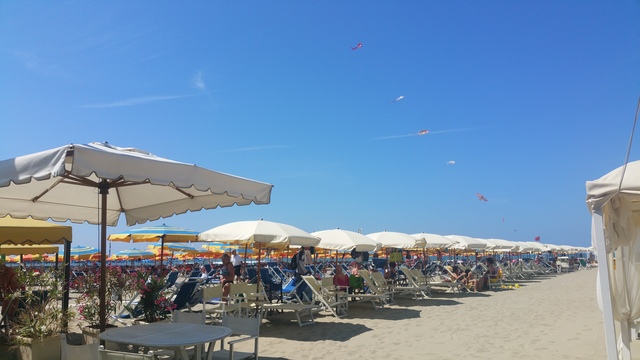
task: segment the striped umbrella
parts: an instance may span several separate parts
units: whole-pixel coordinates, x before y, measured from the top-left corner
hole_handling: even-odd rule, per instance
[[[162,249],[165,243],[186,242],[197,242],[199,232],[178,227],[173,227],[163,224],[162,226],[144,227],[145,228],[133,229],[125,232],[109,235],[108,240],[126,242],[152,242],[159,241]],[[161,252],[160,263],[160,267],[162,269],[163,257]]]
[[[154,258],[156,254],[150,251],[146,250],[138,249],[134,248],[134,249],[123,250],[116,253],[117,258],[130,259],[132,260],[137,259],[149,259]]]

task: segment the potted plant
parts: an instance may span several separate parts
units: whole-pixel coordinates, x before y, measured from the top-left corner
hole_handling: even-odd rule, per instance
[[[83,281],[78,284],[81,294],[77,300],[77,309],[79,316],[82,321],[79,325],[84,337],[85,343],[91,343],[97,340],[100,330],[100,321],[99,310],[100,306],[99,297],[100,276],[99,272],[92,272],[90,271],[85,274]],[[116,312],[119,304],[121,305],[125,291],[134,281],[117,267],[107,267],[106,280],[106,313],[109,314]],[[107,324],[107,327],[113,327],[116,325]]]
[[[167,290],[166,289],[164,280],[154,275],[148,277],[147,281],[141,284],[139,288],[140,299],[136,308],[128,309],[133,314],[135,314],[137,309],[142,313],[141,320],[148,323],[166,320],[171,312],[175,307],[166,295]]]
[[[66,330],[62,327],[75,315],[72,311],[64,312],[59,302],[63,291],[62,286],[62,275],[60,271],[50,270],[36,275],[31,271],[18,271],[19,282],[24,285],[26,290],[13,293],[10,297],[24,304],[24,309],[18,309],[10,323],[10,330],[12,335],[11,342],[14,348],[18,349],[19,359],[28,360],[60,360],[60,347],[59,332]]]

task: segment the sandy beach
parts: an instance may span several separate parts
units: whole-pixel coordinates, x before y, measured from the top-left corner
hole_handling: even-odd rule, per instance
[[[597,305],[595,284],[597,271],[592,269],[518,282],[520,288],[478,293],[457,294],[434,292],[431,299],[415,300],[408,296],[395,297],[397,304],[376,311],[370,303],[350,303],[347,317],[339,319],[321,313],[316,315],[316,324],[299,327],[292,312],[268,316],[260,330],[260,359],[304,359],[355,358],[384,359],[391,358],[414,359],[555,359],[606,359],[602,315]],[[70,327],[70,338],[80,341],[79,325],[75,320]]]
[[[345,358],[460,359],[466,358],[483,359],[602,359],[606,358],[602,316],[596,301],[596,268],[520,282],[520,288],[473,294],[451,294],[434,292],[432,298],[427,300],[414,300],[409,297],[397,297],[397,304],[375,311],[369,302],[350,305],[347,318],[340,319],[318,314],[315,325],[298,327],[292,315],[280,314],[270,317],[261,330],[260,339],[260,354],[262,359],[309,359]]]

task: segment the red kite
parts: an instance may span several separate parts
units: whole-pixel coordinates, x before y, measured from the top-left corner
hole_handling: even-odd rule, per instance
[[[480,201],[483,201],[488,202],[488,200],[481,194],[480,193],[476,193],[476,195]]]

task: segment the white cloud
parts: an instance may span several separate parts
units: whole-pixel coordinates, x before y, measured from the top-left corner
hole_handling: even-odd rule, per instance
[[[109,103],[80,105],[81,108],[107,108],[120,107],[140,105],[148,103],[170,100],[195,96],[196,95],[177,95],[173,96],[151,96],[135,98],[121,100]]]
[[[204,81],[204,75],[202,71],[203,70],[198,70],[198,72],[192,76],[191,81],[192,85],[196,88],[200,90],[206,90],[206,85]]]

